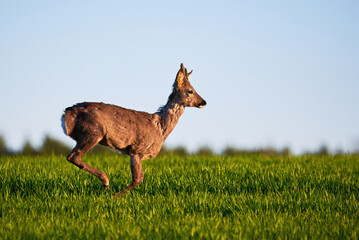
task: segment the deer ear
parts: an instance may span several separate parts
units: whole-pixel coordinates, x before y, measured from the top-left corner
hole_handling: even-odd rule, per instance
[[[184,87],[183,86],[186,81],[188,81],[187,78],[187,71],[183,64],[184,63],[181,63],[181,67],[177,74],[176,79],[176,83],[178,88]]]
[[[191,73],[192,75],[193,70],[192,70],[188,73],[188,77],[190,77]]]
[[[180,66],[181,68],[181,69],[185,74],[187,77],[190,77],[191,73],[192,75],[193,70],[192,70],[188,73],[187,74],[187,70],[184,66],[182,62]]]
[[[182,88],[186,80],[185,75],[185,73],[180,70],[179,70],[176,77],[176,83],[178,88]]]

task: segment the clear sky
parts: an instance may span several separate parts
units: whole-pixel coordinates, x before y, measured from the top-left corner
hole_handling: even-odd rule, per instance
[[[166,101],[181,61],[192,72],[191,83],[208,104],[204,109],[187,108],[176,127],[166,142],[169,146],[183,145],[192,150],[203,145],[208,145],[219,151],[227,145],[248,148],[271,146],[279,148],[288,146],[295,152],[318,149],[324,143],[333,151],[339,148],[349,152],[359,146],[359,1],[128,1],[0,1],[0,133],[12,149],[20,149],[27,138],[36,146],[40,145],[46,133],[72,146],[75,142],[63,134],[60,124],[60,117],[64,108],[83,101],[100,101],[138,110],[153,112]]]

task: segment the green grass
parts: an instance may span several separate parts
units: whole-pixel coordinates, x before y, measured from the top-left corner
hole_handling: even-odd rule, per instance
[[[0,202],[0,239],[115,239],[119,238],[142,239],[307,239],[358,239],[359,232],[359,156],[336,156],[316,157],[312,156],[290,157],[270,157],[264,156],[242,157],[187,157],[165,156],[143,162],[143,166],[145,178],[142,184],[120,199],[112,199],[111,195],[128,185],[131,179],[128,158],[113,154],[104,156],[85,156],[84,161],[97,168],[104,170],[110,179],[110,191],[104,191],[98,179],[68,163],[65,158],[60,156],[40,157],[0,157],[0,181],[1,185]]]

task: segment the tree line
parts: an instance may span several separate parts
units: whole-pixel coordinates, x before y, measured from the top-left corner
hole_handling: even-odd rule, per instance
[[[244,149],[228,146],[226,147],[219,153],[214,152],[210,147],[206,146],[199,147],[195,152],[190,152],[184,146],[179,146],[171,148],[164,145],[161,150],[158,156],[169,155],[185,156],[189,155],[210,156],[214,155],[233,156],[261,155],[274,156],[289,156],[293,154],[287,146],[281,149],[277,149],[270,147],[251,149]],[[33,156],[36,155],[62,155],[66,156],[71,150],[72,148],[60,141],[48,135],[46,135],[40,147],[35,148],[29,140],[25,141],[21,149],[17,151],[12,150],[8,148],[4,137],[0,135],[0,156],[21,155]],[[318,150],[311,152],[304,152],[303,155],[320,155],[320,156],[333,154],[342,155],[346,153],[339,151],[333,153],[323,144]],[[98,145],[90,150],[89,154],[101,154],[112,153],[116,150],[111,149]],[[359,155],[359,149],[349,154],[355,154]]]

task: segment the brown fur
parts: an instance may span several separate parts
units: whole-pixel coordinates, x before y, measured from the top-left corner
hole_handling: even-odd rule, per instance
[[[172,93],[169,97],[167,104],[159,109],[159,111],[153,114],[124,108],[117,106],[103,103],[87,102],[80,103],[66,109],[62,117],[64,132],[78,143],[67,157],[68,161],[100,178],[105,188],[109,188],[109,181],[105,173],[92,167],[81,161],[81,157],[98,143],[111,148],[116,149],[123,154],[130,155],[131,159],[131,163],[132,183],[126,188],[115,196],[121,196],[128,191],[142,182],[143,178],[143,173],[141,163],[142,159],[150,159],[156,157],[160,150],[164,142],[176,125],[186,106],[197,107],[201,108],[206,105],[206,101],[201,98],[195,91],[191,85],[188,79],[191,73],[187,74],[187,70],[181,63],[181,67],[177,74]]]

